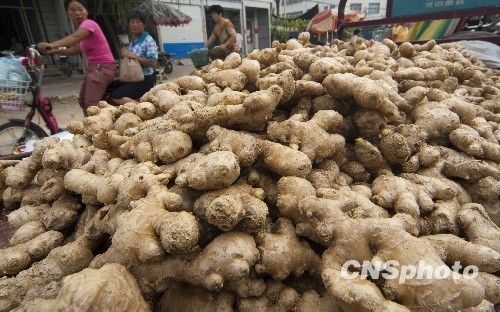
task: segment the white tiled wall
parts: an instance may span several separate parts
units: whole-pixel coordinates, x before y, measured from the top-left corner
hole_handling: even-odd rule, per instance
[[[165,26],[161,26],[160,29],[162,43],[173,43],[196,42],[204,42],[204,35],[203,31],[204,27],[204,17],[202,16],[203,8],[199,6],[191,5],[181,5],[178,7],[176,6],[179,10],[188,15],[193,19],[189,24],[182,26],[175,27]]]

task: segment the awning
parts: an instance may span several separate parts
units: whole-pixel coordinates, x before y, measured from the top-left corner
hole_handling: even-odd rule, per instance
[[[336,30],[337,22],[337,9],[331,9],[320,12],[315,16],[313,17],[308,25],[307,30],[312,32],[321,33],[328,32]],[[345,10],[345,22],[355,22],[364,20],[365,15],[364,13],[357,11]]]
[[[318,4],[314,6],[301,15],[295,18],[301,19],[308,20],[310,20],[319,13],[319,6]]]

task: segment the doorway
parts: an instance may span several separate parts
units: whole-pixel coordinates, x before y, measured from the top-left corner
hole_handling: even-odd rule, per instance
[[[247,54],[254,50],[256,48],[256,44],[254,34],[254,21],[251,17],[246,19],[246,24],[245,35],[244,40],[246,40],[246,52]]]
[[[0,16],[3,16],[0,20],[0,50],[8,50],[12,43],[12,38],[16,38],[18,42],[25,46],[37,43],[43,40],[37,21],[38,21],[34,8],[31,6],[25,6],[21,1],[21,4],[13,5],[6,5],[0,4]]]
[[[249,7],[245,7],[246,23],[245,35],[246,45],[246,52],[249,53],[254,49],[262,49],[270,47],[271,44],[270,39],[269,10],[267,9]]]
[[[0,50],[9,50],[12,43],[10,38],[16,38],[18,42],[24,45],[28,44],[30,41],[30,39],[21,15],[20,9],[4,8],[0,10],[0,14],[2,17],[0,20]]]

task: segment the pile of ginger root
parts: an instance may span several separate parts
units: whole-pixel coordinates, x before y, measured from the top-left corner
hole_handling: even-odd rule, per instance
[[[115,107],[103,102],[88,109],[88,116],[67,126],[74,136],[70,142],[47,138],[36,145],[31,156],[23,161],[0,161],[0,185],[1,209],[13,231],[8,245],[0,251],[0,311],[287,311],[495,311],[500,303],[500,72],[490,68],[456,44],[422,44],[367,41],[357,37],[327,46],[311,45],[308,33],[301,33],[298,39],[272,43],[272,47],[251,52],[245,59],[233,52],[224,60],[216,60],[193,74],[154,86],[140,101]],[[417,267],[422,260],[433,269],[444,268],[447,277],[392,279],[354,275],[359,268],[350,267],[351,278],[344,277],[343,265],[349,261],[380,263],[396,260],[400,265]],[[451,268],[457,263],[479,268],[475,277]]]

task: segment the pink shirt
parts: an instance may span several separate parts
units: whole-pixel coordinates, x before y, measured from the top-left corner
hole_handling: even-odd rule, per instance
[[[91,33],[88,37],[80,41],[80,49],[86,56],[88,64],[111,63],[115,61],[107,40],[98,24],[94,20],[86,19],[80,24],[80,28],[87,30]]]

